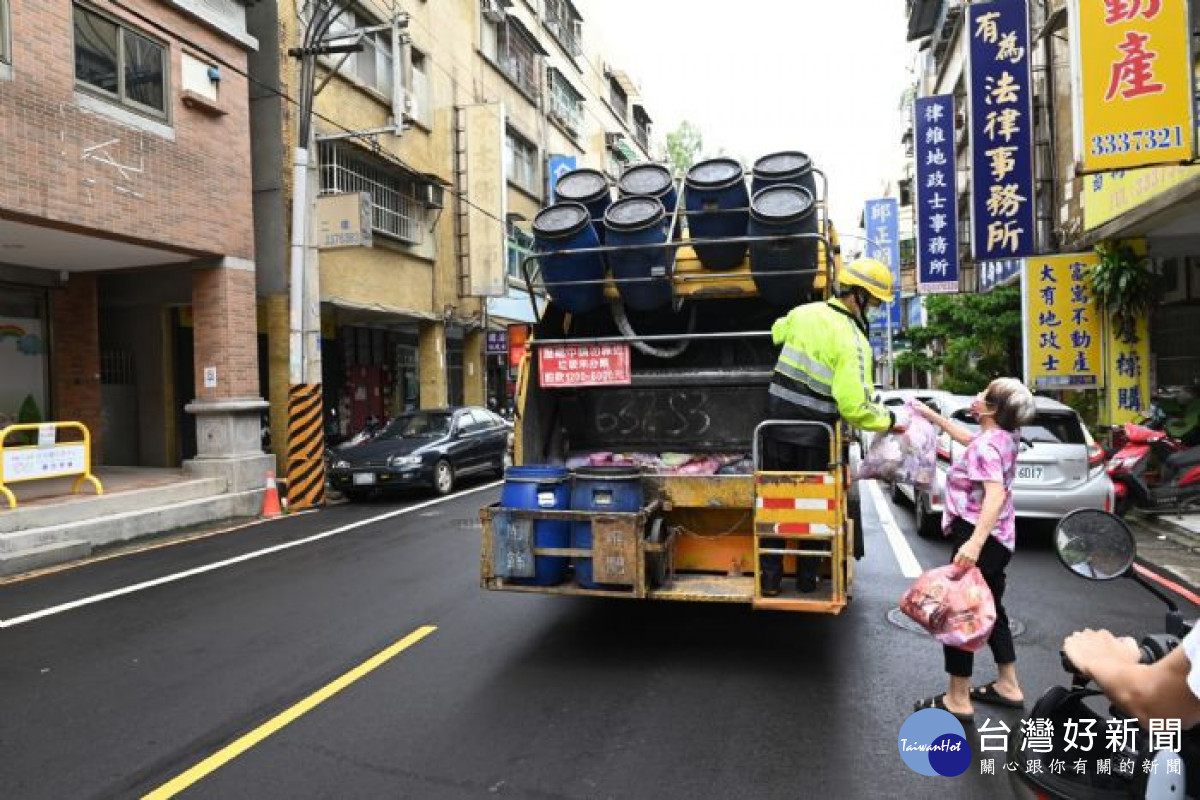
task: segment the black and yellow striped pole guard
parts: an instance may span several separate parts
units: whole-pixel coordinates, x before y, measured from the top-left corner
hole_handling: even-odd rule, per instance
[[[325,480],[322,388],[320,383],[294,384],[289,387],[287,486],[287,496],[290,509],[297,510],[322,506],[325,501]]]

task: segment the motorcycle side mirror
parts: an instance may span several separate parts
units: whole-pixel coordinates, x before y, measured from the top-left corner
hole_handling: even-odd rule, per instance
[[[1060,520],[1055,530],[1054,545],[1060,561],[1075,574],[1086,579],[1104,581],[1122,577],[1130,573],[1136,557],[1136,544],[1132,533],[1122,519],[1110,513],[1095,509],[1081,509],[1072,512]]]

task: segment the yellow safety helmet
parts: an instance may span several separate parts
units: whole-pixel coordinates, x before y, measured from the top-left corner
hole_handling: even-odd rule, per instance
[[[849,264],[843,265],[837,274],[837,282],[841,290],[854,286],[861,287],[882,302],[889,303],[894,300],[893,277],[890,269],[880,261],[869,258],[862,258]]]

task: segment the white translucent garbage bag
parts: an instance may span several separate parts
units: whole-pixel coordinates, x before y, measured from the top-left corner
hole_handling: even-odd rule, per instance
[[[907,427],[903,433],[888,433],[875,436],[863,459],[856,477],[860,480],[875,479],[891,483],[907,484],[926,491],[933,483],[936,467],[936,453],[937,429],[924,416],[913,412],[911,406],[907,405],[897,416],[900,421],[907,421]]]

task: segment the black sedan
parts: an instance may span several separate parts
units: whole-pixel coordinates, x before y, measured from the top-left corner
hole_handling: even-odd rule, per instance
[[[494,413],[479,407],[455,408],[409,412],[395,419],[377,436],[370,441],[336,452],[329,477],[333,486],[352,500],[363,499],[374,491],[421,486],[430,487],[439,495],[450,494],[459,478],[472,474],[489,472],[499,477],[503,475],[511,425]]]

